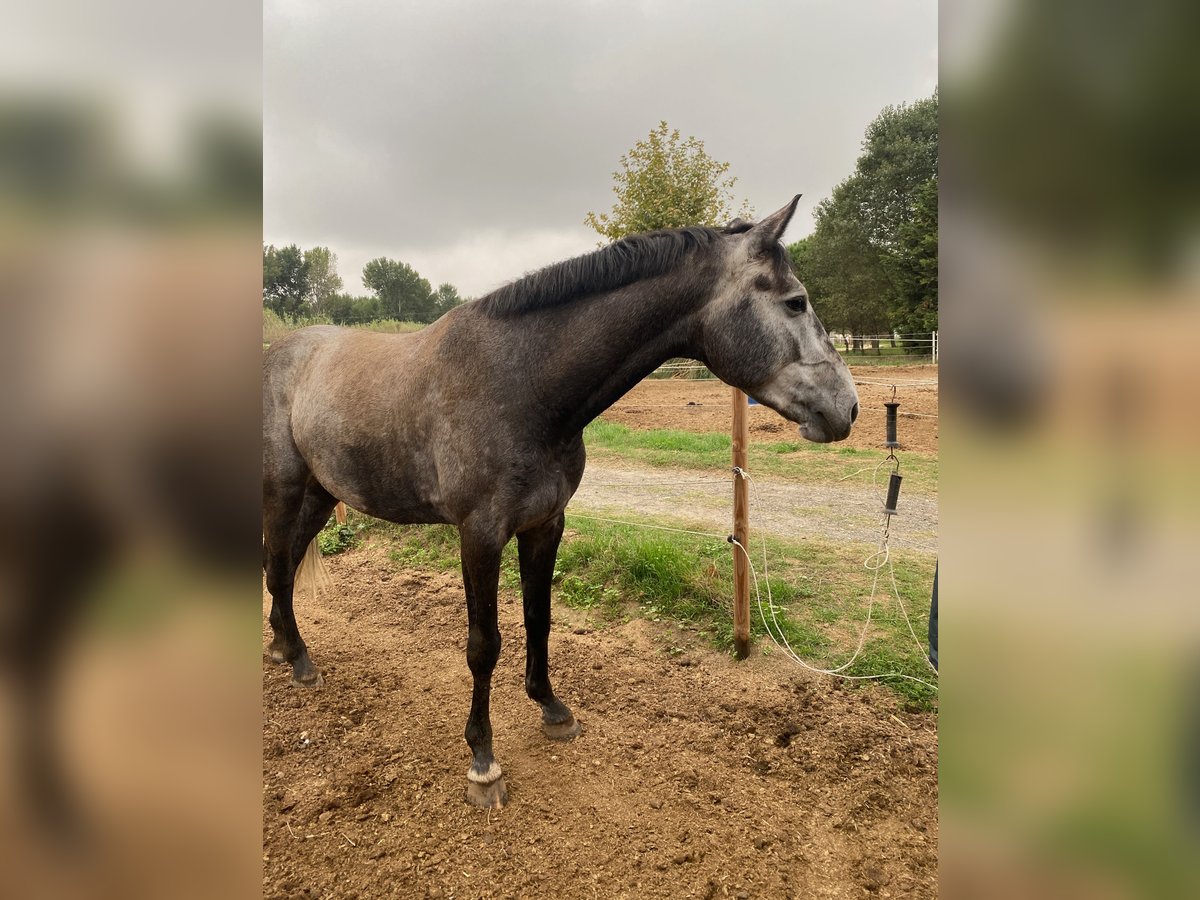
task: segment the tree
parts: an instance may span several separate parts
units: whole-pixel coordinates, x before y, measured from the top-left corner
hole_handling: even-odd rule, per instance
[[[385,318],[379,298],[372,296],[360,296],[354,297],[344,324],[364,323],[374,321]]]
[[[661,121],[658,127],[620,158],[620,169],[613,173],[613,191],[617,199],[610,213],[588,213],[584,222],[611,242],[632,233],[693,225],[722,226],[733,217],[733,187],[737,178],[726,175],[731,164],[715,160],[705,152],[703,142],[690,135],[685,141],[678,130],[670,130],[667,121]],[[744,202],[737,215],[749,216],[752,212]]]
[[[855,172],[857,198],[860,214],[870,242],[884,253],[896,252],[901,227],[912,222],[916,214],[917,194],[930,179],[936,180],[938,168],[938,95],[936,91],[932,96],[909,105],[887,106],[868,126],[863,143],[863,153],[858,159]]]
[[[327,298],[320,304],[318,311],[329,318],[335,324],[348,324],[356,320],[354,309],[357,299],[348,293],[335,293]]]
[[[888,304],[890,285],[882,259],[870,242],[858,212],[859,200],[856,183],[853,176],[835,187],[832,196],[819,204],[815,212],[817,227],[801,248],[793,252],[793,259],[799,256],[806,269],[799,269],[800,276],[808,288],[827,328],[848,332],[857,338],[856,345],[861,346],[862,335],[877,335],[888,330]]]
[[[887,106],[867,128],[862,151],[852,175],[836,186],[831,196],[819,204],[815,212],[816,228],[801,248],[793,245],[793,259],[804,264],[801,275],[814,297],[828,327],[849,331],[852,335],[877,334],[896,328],[906,332],[925,332],[937,329],[937,218],[938,94],[910,105]]]
[[[395,260],[381,257],[372,260],[364,266],[362,279],[365,286],[374,293],[379,302],[381,314],[404,321],[427,322],[433,321],[434,303],[433,292],[429,282],[423,278],[408,264]]]
[[[442,283],[437,289],[434,295],[433,314],[435,319],[442,315],[463,302],[456,288],[451,283]]]
[[[295,245],[278,248],[269,244],[263,250],[263,299],[264,305],[283,317],[294,317],[302,311],[308,291],[308,266],[299,248]]]
[[[794,268],[800,279],[809,289],[812,294],[813,286],[810,282],[812,247],[812,236],[803,238],[788,246],[786,246]],[[827,327],[831,324],[823,314],[822,318]]]
[[[898,228],[895,250],[891,257],[892,279],[894,290],[891,306],[891,318],[895,328],[904,333],[930,333],[938,328],[938,183],[936,178],[930,178],[916,190],[911,219]]]
[[[853,179],[856,208],[867,239],[879,255],[889,282],[887,303],[892,326],[904,332],[925,332],[935,330],[938,322],[937,265],[938,92],[911,105],[887,106],[868,127]]]
[[[306,300],[316,310],[325,314],[329,313],[326,307],[330,299],[342,289],[343,281],[337,273],[337,256],[326,247],[314,247],[304,252],[304,263],[307,267],[307,283]]]

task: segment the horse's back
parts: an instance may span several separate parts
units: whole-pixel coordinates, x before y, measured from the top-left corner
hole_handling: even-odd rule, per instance
[[[419,343],[420,332],[400,335],[371,332],[330,325],[317,325],[300,329],[271,344],[264,358],[264,384],[286,393],[290,403],[298,393],[320,394],[328,391],[339,381],[361,377],[367,371],[377,371],[385,361],[394,365],[413,352]]]
[[[434,515],[423,498],[404,485],[382,485],[393,480],[396,467],[412,472],[421,469],[431,438],[429,433],[430,405],[422,400],[428,392],[429,368],[420,351],[427,343],[423,332],[395,335],[317,325],[294,332],[270,348],[264,375],[264,455],[267,471],[275,470],[287,481],[314,477],[331,493],[361,510],[372,511],[371,500],[391,492],[390,505],[410,509],[413,515]]]
[[[305,362],[314,354],[344,340],[351,332],[347,329],[332,325],[315,325],[296,330],[271,343],[264,356],[264,377],[268,380],[293,374],[297,364]]]

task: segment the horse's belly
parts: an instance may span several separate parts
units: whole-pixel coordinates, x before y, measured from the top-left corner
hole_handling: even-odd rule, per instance
[[[375,495],[362,497],[356,501],[346,501],[351,507],[374,517],[399,524],[422,524],[451,523],[451,520],[440,505],[411,495],[382,496]]]
[[[310,434],[301,449],[314,476],[333,495],[358,511],[383,519],[399,523],[438,523],[450,521],[443,499],[436,470],[427,453],[411,452],[399,441],[381,441],[374,436],[359,440],[345,431],[341,433],[321,435],[316,439]]]

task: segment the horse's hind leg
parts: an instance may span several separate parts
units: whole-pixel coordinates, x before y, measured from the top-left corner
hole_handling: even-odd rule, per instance
[[[267,587],[272,596],[270,619],[274,637],[268,649],[272,659],[293,664],[293,684],[301,686],[318,686],[321,682],[321,675],[312,662],[295,620],[293,602],[295,575],[309,544],[328,520],[336,501],[323,487],[310,478],[304,487],[289,487],[275,490],[266,506],[269,512],[265,522],[265,562]]]
[[[502,807],[508,800],[502,770],[494,759],[490,718],[490,695],[492,675],[500,653],[501,639],[498,627],[497,596],[501,552],[507,537],[496,528],[460,527],[464,585],[467,597],[468,621],[467,661],[473,677],[472,703],[464,735],[472,753],[472,762],[467,775],[467,802],[480,807]]]
[[[540,527],[517,535],[527,646],[525,687],[528,696],[540,705],[542,710],[543,730],[548,737],[558,740],[569,740],[580,734],[580,727],[569,708],[554,695],[548,675],[548,639],[550,628],[551,585],[556,557],[564,526],[564,518],[561,513],[556,519]]]

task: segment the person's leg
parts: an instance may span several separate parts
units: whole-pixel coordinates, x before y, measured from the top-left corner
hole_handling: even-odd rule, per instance
[[[928,628],[929,646],[929,658],[935,669],[938,669],[938,568],[935,564],[935,576],[932,590],[931,605]]]

